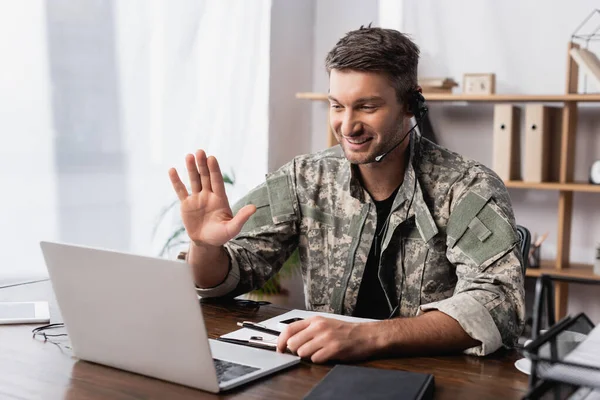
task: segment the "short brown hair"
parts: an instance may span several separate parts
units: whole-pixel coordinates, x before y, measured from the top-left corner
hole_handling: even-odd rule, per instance
[[[417,73],[418,61],[420,52],[418,46],[404,34],[396,30],[362,26],[357,30],[351,31],[341,38],[328,54],[325,63],[328,75],[332,69],[345,70],[350,70],[370,72],[381,72],[387,74],[396,91],[399,103],[407,103],[409,94],[418,86]]]

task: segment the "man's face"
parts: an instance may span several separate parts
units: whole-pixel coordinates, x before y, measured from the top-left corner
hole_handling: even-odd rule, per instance
[[[331,127],[344,152],[345,156],[352,164],[364,164],[374,162],[376,157],[389,150],[400,141],[404,132],[404,117],[409,117],[405,114],[404,107],[398,102],[395,90],[384,74],[347,70],[343,71],[334,69],[330,73],[330,84],[329,95],[330,107],[329,114]]]

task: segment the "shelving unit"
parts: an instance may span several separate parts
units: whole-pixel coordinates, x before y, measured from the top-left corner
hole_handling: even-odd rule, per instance
[[[580,47],[576,43],[570,42],[568,46],[567,59],[566,94],[546,95],[497,94],[491,95],[444,94],[425,94],[427,101],[432,102],[521,103],[562,103],[562,123],[561,132],[559,181],[538,183],[519,181],[505,181],[506,187],[516,189],[554,190],[559,192],[559,197],[557,217],[557,260],[543,261],[540,268],[531,268],[527,270],[527,276],[536,277],[543,273],[561,276],[582,278],[595,281],[600,281],[600,275],[594,275],[591,265],[570,263],[570,247],[573,204],[573,193],[577,192],[600,193],[600,185],[594,185],[586,183],[573,181],[575,146],[578,112],[577,104],[581,102],[600,102],[600,94],[578,94],[578,66],[571,58],[568,51],[574,47]],[[566,314],[568,296],[568,283],[557,282],[555,286],[556,316],[558,320]],[[296,98],[317,101],[328,101],[327,95],[322,93],[315,93],[305,92],[296,94]],[[338,144],[327,122],[328,142],[330,146]]]

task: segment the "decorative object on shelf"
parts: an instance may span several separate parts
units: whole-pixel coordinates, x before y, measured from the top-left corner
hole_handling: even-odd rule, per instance
[[[596,55],[592,52],[587,49],[581,48],[572,48],[569,52],[572,58],[577,64],[583,73],[585,74],[586,78],[591,78],[591,80],[595,82],[596,87],[600,87],[600,61]]]
[[[595,257],[594,268],[593,270],[595,274],[600,275],[600,243],[598,243],[596,247],[596,253]]]
[[[592,165],[590,169],[590,175],[589,179],[590,183],[600,185],[600,160],[596,160]]]
[[[463,94],[485,94],[489,95],[495,93],[495,73],[465,73],[463,79]]]
[[[595,83],[596,89],[600,90],[600,60],[596,54],[589,47],[591,41],[596,41],[600,40],[600,34],[597,21],[600,20],[600,9],[595,9],[589,14],[577,28],[571,37],[571,41],[582,40],[583,44],[574,46],[568,51],[571,58],[578,66],[584,74],[584,93],[587,93],[587,78],[589,78]],[[584,30],[587,31],[587,27],[590,27],[590,33],[585,33]],[[595,18],[597,22],[590,22]]]
[[[418,83],[422,89],[424,94],[432,93],[443,94],[452,94],[452,89],[458,86],[458,83],[451,78],[419,78]]]

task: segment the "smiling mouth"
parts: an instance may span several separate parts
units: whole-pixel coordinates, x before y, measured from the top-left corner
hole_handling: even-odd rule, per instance
[[[359,139],[353,139],[346,137],[345,140],[352,144],[357,144],[357,145],[365,143],[373,138]]]

